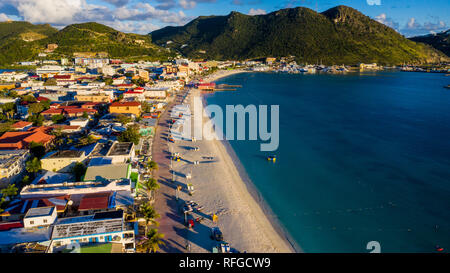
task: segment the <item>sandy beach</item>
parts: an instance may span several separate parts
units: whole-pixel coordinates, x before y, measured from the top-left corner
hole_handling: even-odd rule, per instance
[[[179,153],[181,160],[172,162],[173,173],[177,184],[182,187],[182,191],[179,195],[180,200],[193,201],[204,208],[199,212],[193,211],[194,218],[204,218],[200,223],[196,222],[194,228],[187,231],[187,238],[191,245],[190,251],[195,253],[210,252],[217,243],[210,238],[210,228],[216,226],[223,232],[225,242],[229,243],[231,247],[241,252],[262,253],[279,253],[294,252],[294,250],[286,239],[280,236],[263,210],[250,193],[230,154],[222,141],[218,140],[204,140],[199,141],[179,140],[169,144],[171,151]],[[232,74],[247,72],[242,70],[219,71],[207,77],[203,81],[213,81]],[[200,90],[192,89],[186,101],[193,110],[193,96],[201,96]],[[195,190],[192,196],[188,195],[187,188],[188,183],[192,184]],[[218,217],[218,222],[213,222],[211,216],[214,212]],[[203,117],[203,124],[210,119]],[[199,147],[196,152],[192,147]],[[193,121],[192,126],[197,126]],[[198,160],[198,164],[193,163]]]

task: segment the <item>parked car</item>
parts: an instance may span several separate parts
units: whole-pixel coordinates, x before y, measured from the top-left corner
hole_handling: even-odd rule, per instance
[[[214,240],[219,241],[223,241],[223,235],[219,228],[218,227],[214,227],[212,228],[211,229],[211,238]]]

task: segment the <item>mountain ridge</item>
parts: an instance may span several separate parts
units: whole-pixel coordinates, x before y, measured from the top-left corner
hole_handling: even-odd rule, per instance
[[[102,24],[94,22],[91,22],[69,25],[60,30],[54,28],[47,24],[37,25],[22,21],[0,22],[0,65],[6,65],[21,61],[30,61],[36,59],[39,53],[45,51],[47,44],[57,44],[58,46],[52,54],[59,56],[72,56],[74,52],[107,52],[110,57],[126,58],[129,57],[142,57],[153,59],[170,57],[170,54],[166,50],[152,43],[151,39],[148,35],[144,35],[129,33],[124,33]]]
[[[450,56],[450,29],[446,30],[439,33],[423,35],[409,38],[410,40],[430,45],[430,46],[441,51],[448,56]]]
[[[389,27],[374,20],[352,8],[341,5],[319,13],[304,7],[288,8],[279,10],[263,15],[252,16],[232,11],[229,15],[198,17],[185,25],[177,27],[168,27],[148,33],[156,44],[177,50],[188,57],[195,58],[226,59],[248,59],[260,57],[280,57],[294,55],[301,62],[317,62],[321,59],[324,63],[333,64],[345,63],[354,64],[361,62],[375,62],[385,64],[416,63],[436,62],[448,59],[445,55],[423,44],[419,44],[409,40]]]

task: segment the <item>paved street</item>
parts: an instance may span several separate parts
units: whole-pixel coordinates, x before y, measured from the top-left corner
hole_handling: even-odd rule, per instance
[[[183,94],[179,94],[176,98],[167,108],[160,118],[156,130],[153,145],[152,161],[153,160],[158,163],[159,170],[155,171],[154,176],[160,184],[160,188],[157,193],[156,197],[155,208],[162,218],[158,219],[160,224],[159,228],[159,232],[165,234],[165,240],[166,245],[161,247],[161,252],[172,253],[176,253],[185,252],[186,240],[186,234],[187,230],[183,224],[184,219],[178,210],[178,205],[175,196],[175,186],[171,183],[170,160],[170,153],[168,150],[168,137],[169,131],[170,109],[181,102]]]

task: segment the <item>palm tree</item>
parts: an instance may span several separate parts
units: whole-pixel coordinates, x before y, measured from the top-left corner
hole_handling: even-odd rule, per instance
[[[149,252],[151,253],[155,253],[160,250],[160,245],[165,245],[165,243],[162,239],[164,238],[164,234],[158,233],[157,229],[150,229],[148,233],[146,233],[146,237],[144,237],[144,241],[142,243],[138,244],[138,248],[147,253]]]
[[[151,178],[141,184],[143,185],[144,195],[148,197],[146,198],[149,200],[154,200],[154,192],[160,188],[160,186],[154,178]]]
[[[152,160],[148,162],[148,167],[150,170],[153,175],[153,172],[154,170],[158,170],[158,164],[154,161]]]
[[[147,234],[148,225],[151,224],[156,225],[154,226],[159,226],[159,223],[155,220],[158,218],[160,218],[160,216],[156,211],[149,203],[145,203],[140,206],[139,211],[143,216],[145,220],[145,233]]]

